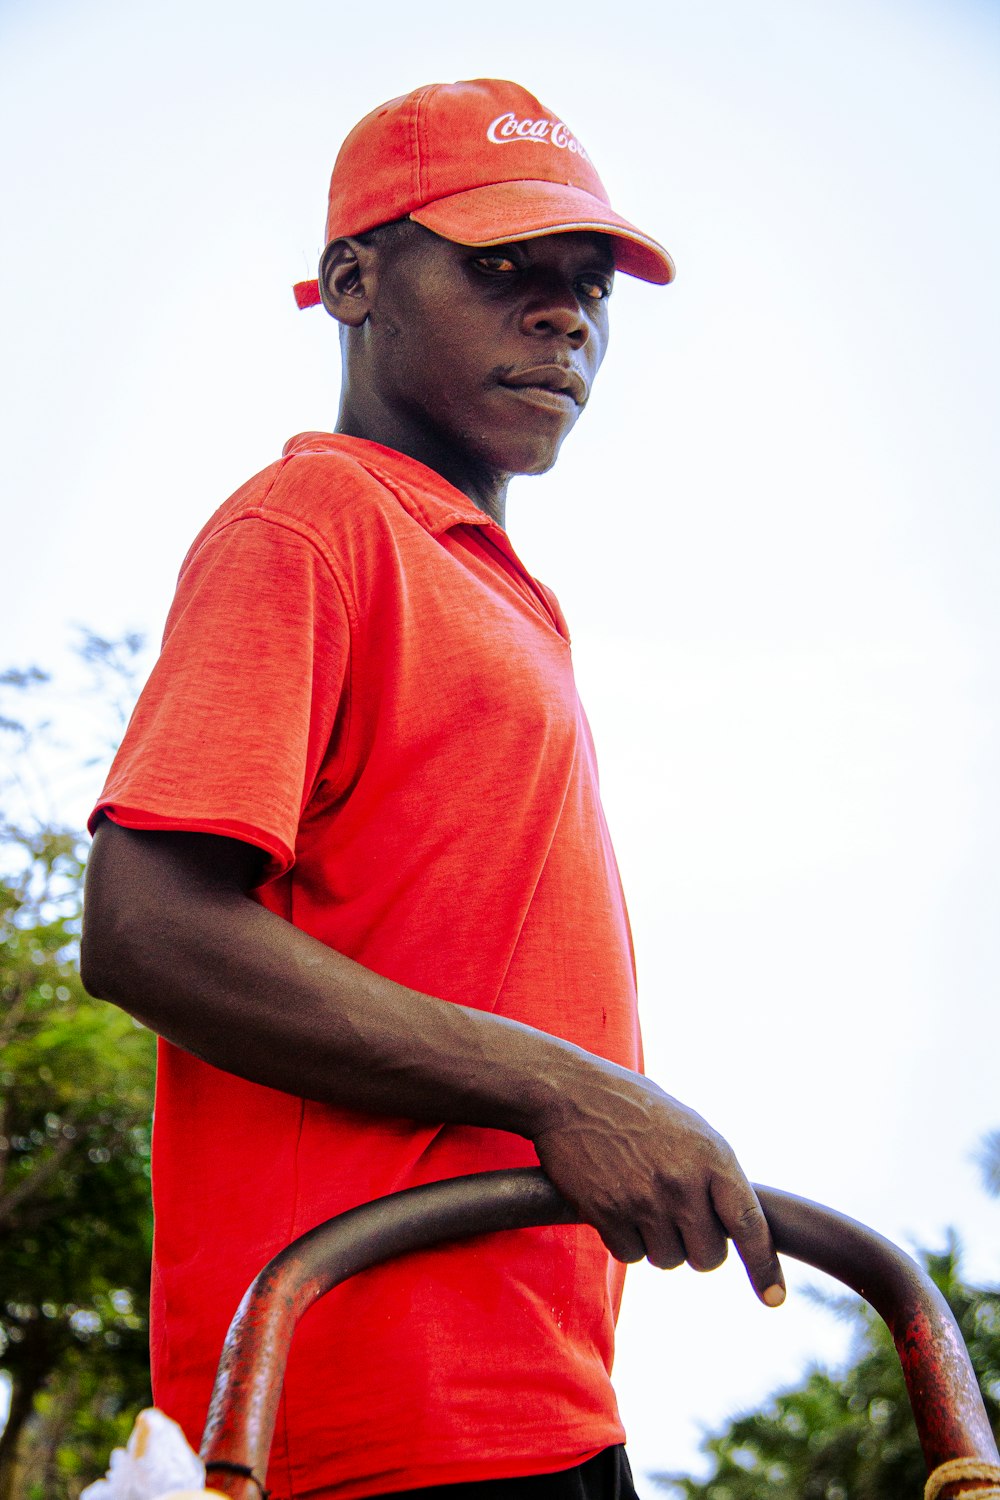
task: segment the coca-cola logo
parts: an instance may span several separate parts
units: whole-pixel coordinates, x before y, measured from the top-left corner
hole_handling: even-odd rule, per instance
[[[583,161],[590,161],[582,146],[561,121],[542,118],[535,120],[529,118],[519,119],[512,110],[493,119],[487,130],[487,138],[494,144],[507,144],[516,141],[537,141],[580,156]]]

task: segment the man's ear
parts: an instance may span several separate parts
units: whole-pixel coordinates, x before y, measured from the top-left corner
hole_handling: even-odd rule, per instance
[[[376,271],[376,259],[368,247],[352,239],[338,239],[329,243],[323,253],[319,267],[319,285],[322,302],[328,313],[344,325],[358,328],[365,322],[371,309]]]

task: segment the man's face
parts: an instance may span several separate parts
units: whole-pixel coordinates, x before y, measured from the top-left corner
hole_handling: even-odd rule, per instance
[[[436,444],[460,461],[505,474],[541,473],[549,468],[587,400],[608,341],[608,307],[615,265],[609,237],[573,231],[486,249],[458,245],[415,226],[402,245],[380,257],[378,289],[363,333],[366,371],[372,394],[402,428]]]

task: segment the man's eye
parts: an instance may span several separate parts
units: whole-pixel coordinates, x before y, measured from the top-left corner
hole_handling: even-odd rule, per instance
[[[478,268],[490,274],[501,274],[515,272],[518,268],[513,260],[506,256],[499,255],[476,256],[475,263]]]
[[[581,293],[589,299],[598,301],[607,299],[611,294],[613,284],[611,278],[600,277],[596,278],[590,277],[580,279],[577,284]]]

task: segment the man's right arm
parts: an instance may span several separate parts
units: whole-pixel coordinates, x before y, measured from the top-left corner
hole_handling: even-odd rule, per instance
[[[418,993],[372,972],[269,912],[249,895],[262,873],[263,855],[249,844],[202,833],[133,832],[104,818],[97,829],[88,872],[82,958],[83,980],[91,993],[120,1005],[160,1034],[216,1067],[284,1092],[369,1113],[504,1129],[531,1140],[549,1177],[619,1260],[712,1269],[724,1260],[727,1236],[734,1240],[758,1296],[775,1306],[784,1281],[760,1205],[728,1145],[704,1120],[645,1078],[526,1025]]]

